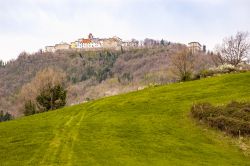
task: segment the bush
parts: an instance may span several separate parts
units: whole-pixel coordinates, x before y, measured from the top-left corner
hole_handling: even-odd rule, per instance
[[[24,111],[24,115],[27,116],[35,114],[37,112],[36,109],[36,105],[30,100],[26,102],[25,101]]]
[[[227,132],[227,133],[235,136],[240,135],[250,135],[250,103],[243,103],[232,101],[232,102],[225,106],[219,106],[217,107],[213,106],[209,103],[201,103],[193,105],[191,109],[191,116],[196,119],[207,124],[212,127]]]
[[[2,111],[0,111],[0,122],[8,121],[13,119],[13,116],[9,113],[7,113],[9,112],[5,113]]]
[[[201,79],[199,78],[204,78],[213,76],[217,74],[224,74],[234,72],[242,72],[242,70],[236,68],[236,67],[229,64],[225,64],[221,65],[215,68],[213,68],[202,70],[199,72],[194,76],[194,80]]]
[[[220,66],[216,68],[217,70],[223,73],[229,73],[235,71],[236,71],[236,70],[235,66],[234,66],[230,64],[222,64],[224,65],[220,65]]]
[[[202,78],[204,78],[209,77],[214,75],[216,73],[212,70],[202,70],[201,72],[200,70],[200,74],[199,72],[196,77],[197,79]]]
[[[124,73],[120,76],[118,76],[118,82],[121,83],[125,83],[123,84],[131,82],[133,79],[133,75],[130,74],[132,73]]]
[[[238,135],[249,135],[250,133],[250,123],[248,122],[233,118],[227,117],[221,115],[217,117],[210,117],[208,118],[208,122],[211,127],[214,127],[233,135],[237,136]]]
[[[181,75],[181,81],[188,81],[192,80],[192,73],[191,72],[187,72]]]

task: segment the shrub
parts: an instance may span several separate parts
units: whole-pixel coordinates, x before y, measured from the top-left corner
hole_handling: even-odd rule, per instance
[[[132,81],[133,79],[133,75],[130,74],[132,73],[124,73],[120,76],[118,76],[118,79],[119,83],[128,83]]]
[[[36,107],[36,105],[30,100],[26,102],[25,101],[24,111],[24,115],[27,116],[35,114],[37,112]]]
[[[214,75],[216,73],[212,70],[204,70],[200,71],[201,72],[196,75],[200,76],[196,78],[204,78],[209,77]]]
[[[234,118],[227,117],[222,115],[221,115],[217,117],[210,117],[208,118],[208,122],[211,127],[214,127],[233,135],[237,136],[238,135],[249,135],[250,133],[250,123],[245,121]]]
[[[13,119],[13,116],[9,113],[7,113],[9,112],[5,113],[2,111],[0,111],[0,122],[8,121]]]
[[[232,101],[232,102],[225,106],[219,106],[217,107],[213,106],[209,103],[201,103],[193,105],[191,109],[191,116],[196,119],[207,124],[212,127],[228,133],[229,134],[236,136],[240,134],[241,135],[250,135],[250,103],[243,103]]]
[[[237,68],[235,66],[228,64],[225,64],[221,65],[215,68],[211,68],[208,70],[214,73],[214,74],[212,75],[217,74],[229,73],[237,71]]]
[[[187,72],[181,75],[181,81],[188,81],[192,80],[192,73],[191,72]]]
[[[240,71],[242,70],[238,70],[235,66],[228,64],[224,64],[222,65],[221,65],[215,68],[213,68],[202,70],[195,75],[194,77],[195,81],[197,79],[204,78],[216,75],[217,74],[222,74],[234,72]]]
[[[221,66],[217,67],[217,71],[218,70],[224,73],[224,72],[229,73],[231,72],[236,71],[236,70],[235,66],[234,66],[230,64],[222,64],[224,65],[219,65]]]

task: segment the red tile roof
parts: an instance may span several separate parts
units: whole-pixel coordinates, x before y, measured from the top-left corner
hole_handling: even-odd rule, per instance
[[[79,42],[84,43],[90,43],[93,42],[89,39],[83,39]]]

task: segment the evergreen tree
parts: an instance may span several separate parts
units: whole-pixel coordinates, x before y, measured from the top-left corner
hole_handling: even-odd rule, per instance
[[[4,121],[3,120],[4,115],[3,111],[0,111],[0,122]]]
[[[36,109],[36,105],[30,100],[26,102],[24,108],[24,113],[26,116],[35,114],[37,112]]]
[[[0,68],[5,66],[4,62],[1,60],[0,61]]]
[[[5,114],[3,118],[3,121],[8,121],[13,119],[13,116],[9,113],[8,112],[6,113]]]
[[[165,45],[165,41],[162,39],[160,43],[161,45]]]
[[[57,85],[53,87],[49,87],[43,90],[42,91],[40,95],[38,95],[36,99],[40,106],[41,105],[44,109],[44,111],[54,110],[62,107],[65,106],[66,102],[66,90],[61,86],[63,85]]]
[[[9,112],[5,113],[2,111],[0,111],[0,122],[8,121],[13,119],[13,116],[9,113],[7,113]]]

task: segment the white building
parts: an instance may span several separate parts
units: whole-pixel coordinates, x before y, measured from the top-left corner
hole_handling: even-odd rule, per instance
[[[56,51],[55,46],[46,46],[45,48],[45,52],[55,52]]]
[[[79,39],[76,43],[76,48],[82,49],[87,48],[101,48],[102,46],[102,42],[98,40],[94,39],[90,40],[92,39]]]

